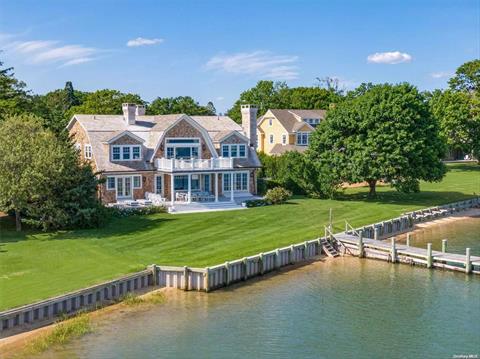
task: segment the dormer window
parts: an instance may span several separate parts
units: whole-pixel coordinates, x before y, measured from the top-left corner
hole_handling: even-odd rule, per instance
[[[222,157],[243,158],[247,157],[246,149],[246,145],[244,144],[223,144],[221,154],[222,152]]]
[[[121,160],[120,146],[114,146],[112,149],[112,160]]]
[[[315,127],[316,126],[320,123],[320,119],[316,118],[309,118],[305,119],[305,121],[306,122],[311,125]]]
[[[166,138],[166,150],[167,158],[170,159],[174,158],[177,159],[195,159],[199,158],[200,150],[201,143],[199,138]]]
[[[112,145],[111,148],[111,161],[120,161],[141,160],[142,155],[141,152],[141,145]]]

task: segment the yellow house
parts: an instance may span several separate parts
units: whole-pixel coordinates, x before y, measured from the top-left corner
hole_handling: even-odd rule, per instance
[[[308,146],[310,134],[315,128],[325,117],[326,110],[278,109],[269,109],[264,115],[258,119],[257,125],[258,151],[263,152],[269,155],[276,155],[281,154],[287,151],[294,151],[304,152]]]

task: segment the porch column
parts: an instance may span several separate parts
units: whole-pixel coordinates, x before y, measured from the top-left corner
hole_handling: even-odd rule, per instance
[[[170,176],[171,182],[170,188],[171,196],[171,202],[173,206],[175,198],[174,195],[174,177],[173,172]]]
[[[191,203],[191,176],[192,176],[189,172],[188,177],[188,195],[187,202],[190,203]]]
[[[215,172],[215,202],[218,202],[218,172]]]
[[[234,186],[234,173],[232,172],[230,172],[231,191],[230,192],[230,201],[233,202],[234,200],[234,190],[233,192]]]

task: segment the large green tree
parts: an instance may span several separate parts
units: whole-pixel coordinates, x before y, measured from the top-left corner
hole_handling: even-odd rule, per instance
[[[135,94],[125,93],[116,90],[104,89],[105,90],[100,90],[90,93],[84,94],[82,103],[80,105],[71,107],[66,113],[67,118],[71,118],[73,114],[122,114],[122,103],[129,103],[144,104],[144,102],[139,95]]]
[[[386,181],[399,190],[407,192],[419,190],[419,180],[438,181],[444,176],[446,169],[441,160],[445,151],[444,143],[440,138],[437,122],[432,118],[425,97],[414,87],[405,83],[397,85],[386,84],[371,86],[363,86],[364,91],[358,91],[358,96],[352,96],[339,104],[327,114],[326,120],[321,123],[311,137],[308,155],[311,160],[329,168],[334,177],[343,182],[356,183],[365,181],[369,184],[371,197],[376,195],[376,185],[379,180]]]
[[[22,222],[27,222],[44,229],[69,227],[79,225],[85,226],[98,223],[99,213],[102,209],[95,195],[97,180],[88,164],[79,164],[78,156],[72,144],[57,136],[50,130],[43,127],[43,120],[32,114],[9,115],[0,124],[0,210],[15,213],[17,231],[21,230]]]
[[[31,105],[30,100],[30,95],[25,83],[15,78],[12,67],[3,67],[3,62],[0,61],[0,120],[11,114],[17,114],[29,110]]]
[[[241,113],[240,109],[242,104],[254,104],[258,106],[258,116],[262,116],[269,108],[287,108],[290,102],[289,98],[288,85],[284,82],[263,81],[258,82],[255,87],[249,89],[241,93],[239,98],[227,113],[233,120],[239,123],[241,122]]]
[[[439,124],[440,128],[440,133],[449,147],[451,151],[461,151],[465,153],[473,153],[478,151],[480,140],[480,118],[476,109],[478,105],[475,94],[462,91],[459,92],[450,90],[443,91],[435,90],[431,96],[429,103],[432,114]]]
[[[157,97],[147,108],[147,113],[151,115],[176,114],[183,113],[189,115],[215,115],[215,109],[212,102],[210,106],[202,106],[191,97],[189,96],[181,96],[177,97],[163,98]]]
[[[51,129],[58,134],[60,134],[64,131],[69,120],[69,111],[73,106],[77,106],[81,104],[85,93],[75,90],[72,83],[69,80],[66,84],[64,89],[59,89],[49,92],[44,95],[34,95],[32,98],[32,112],[43,119],[45,127]]]
[[[60,171],[59,159],[61,158],[61,148],[58,144],[58,140],[53,133],[43,128],[41,119],[31,114],[8,116],[0,125],[0,208],[5,211],[14,211],[16,219],[16,229],[21,231],[21,215],[30,202],[47,190],[52,178],[57,178]]]
[[[342,96],[332,90],[327,89],[318,87],[297,87],[289,89],[290,94],[289,97],[289,108],[294,109],[329,109],[332,104],[336,104],[342,100]]]
[[[480,58],[472,61],[467,62],[460,66],[456,71],[454,76],[449,81],[450,88],[457,91],[465,91],[469,92],[474,91],[480,91]]]
[[[241,105],[246,103],[258,105],[258,116],[263,116],[268,109],[329,109],[334,104],[340,102],[342,98],[341,94],[336,92],[332,89],[322,88],[318,86],[289,88],[285,82],[259,81],[254,87],[241,93],[240,97],[228,112],[228,115],[237,122],[241,122],[241,114],[240,109]]]

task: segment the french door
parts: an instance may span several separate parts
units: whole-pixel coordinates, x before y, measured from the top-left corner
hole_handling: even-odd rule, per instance
[[[210,189],[211,188],[210,185],[210,176],[211,176],[210,174],[206,174],[205,176],[204,174],[204,191],[207,192],[211,192]]]
[[[128,199],[132,198],[132,177],[117,177],[117,184],[116,188],[117,192],[117,199]]]

